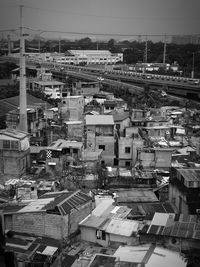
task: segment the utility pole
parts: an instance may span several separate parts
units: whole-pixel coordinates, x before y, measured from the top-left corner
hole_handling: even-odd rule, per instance
[[[19,129],[26,132],[28,131],[27,126],[27,105],[26,86],[26,78],[25,59],[25,44],[24,35],[23,16],[23,7],[21,4],[20,9],[20,116]]]
[[[59,55],[61,52],[61,39],[59,37]]]
[[[40,54],[40,38],[39,36],[38,43],[38,51]]]
[[[167,63],[166,62],[166,39],[167,39],[165,34],[164,41],[164,45],[163,58],[163,64]]]
[[[10,35],[7,36],[8,42],[8,55],[12,54],[11,53],[11,42]]]
[[[148,42],[147,37],[146,35],[145,48],[145,63],[147,63],[148,59]]]

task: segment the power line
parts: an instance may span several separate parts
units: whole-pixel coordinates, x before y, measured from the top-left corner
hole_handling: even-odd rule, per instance
[[[138,37],[138,34],[133,34],[109,33],[100,33],[86,32],[68,31],[50,30],[39,29],[35,29],[28,27],[23,27],[26,29],[33,31],[37,31],[41,33],[50,33],[67,34],[76,34],[83,35],[87,35],[110,36],[114,36],[131,37]],[[200,36],[200,34],[193,34],[189,35],[185,34],[179,35],[181,34],[140,34],[141,37],[147,37],[145,36],[152,37],[160,37],[167,36],[165,37],[176,36]]]

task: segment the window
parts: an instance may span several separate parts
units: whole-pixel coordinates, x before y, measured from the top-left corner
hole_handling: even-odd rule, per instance
[[[73,150],[74,151],[72,152],[77,154],[78,153],[78,149],[74,148]]]
[[[106,235],[105,231],[100,230],[96,230],[96,235],[97,239],[104,240],[106,240]]]
[[[99,149],[105,150],[105,145],[99,145]]]
[[[130,153],[130,147],[125,147],[125,153]]]
[[[3,148],[6,149],[10,149],[10,141],[8,140],[3,140]]]
[[[11,141],[11,148],[14,149],[18,149],[18,141]]]
[[[126,167],[130,167],[130,162],[128,161],[126,161],[125,164]]]
[[[189,181],[188,185],[190,186],[188,187],[194,187],[194,182],[193,181]]]

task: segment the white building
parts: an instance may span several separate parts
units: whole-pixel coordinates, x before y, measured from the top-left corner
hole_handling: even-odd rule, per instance
[[[107,50],[68,50],[68,55],[64,55],[64,54],[61,55],[57,54],[53,54],[47,58],[49,61],[53,61],[57,63],[61,63],[72,64],[76,65],[79,64],[114,64],[118,62],[123,62],[123,54],[121,53],[116,53],[114,54]]]
[[[41,91],[47,95],[51,97],[50,98],[54,99],[61,98],[62,91],[64,87],[64,83],[57,81],[33,81],[33,85],[32,86],[34,91]]]

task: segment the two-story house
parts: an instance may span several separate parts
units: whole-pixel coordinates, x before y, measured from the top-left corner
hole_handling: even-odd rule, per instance
[[[5,129],[0,131],[0,173],[3,178],[7,176],[11,175],[15,177],[19,177],[26,173],[26,171],[30,166],[30,153],[29,138],[28,133],[17,130],[7,129]],[[3,182],[5,181],[0,181]]]
[[[103,150],[102,155],[102,163],[104,163],[107,165],[111,165],[111,167],[114,163],[115,152],[114,151],[115,144],[114,131],[114,123],[113,116],[111,115],[86,115],[85,118],[85,125],[86,143],[86,147],[89,149],[94,150],[101,149]]]

